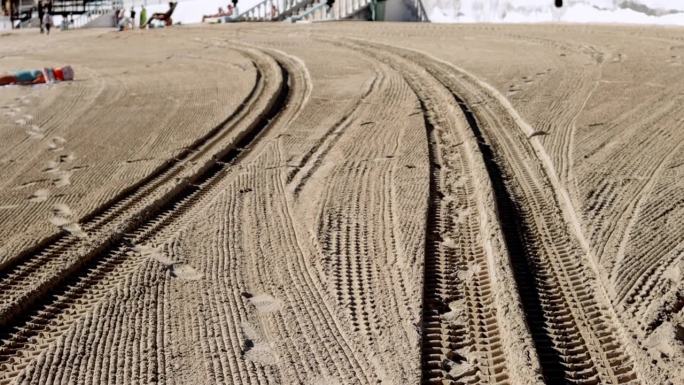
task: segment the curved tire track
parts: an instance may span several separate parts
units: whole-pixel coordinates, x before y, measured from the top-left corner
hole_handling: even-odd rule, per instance
[[[145,208],[139,219],[131,223],[114,239],[109,240],[88,253],[71,266],[68,274],[57,277],[43,291],[51,294],[37,293],[23,306],[23,314],[5,318],[5,327],[0,337],[0,365],[3,369],[0,381],[10,381],[20,375],[30,362],[53,340],[63,333],[91,306],[100,301],[110,289],[135,269],[140,258],[131,249],[131,245],[140,244],[166,229],[179,217],[193,208],[200,199],[213,191],[218,182],[225,176],[227,171],[243,158],[268,130],[285,109],[293,108],[287,104],[289,98],[288,73],[283,66],[269,58],[278,70],[267,77],[276,86],[276,92],[268,97],[267,103],[245,130],[239,133],[235,142],[221,151],[184,183],[174,189],[159,203]]]
[[[82,261],[88,259],[89,254],[121,237],[122,233],[142,220],[153,210],[180,192],[184,185],[190,183],[209,168],[215,167],[241,137],[250,130],[249,121],[275,94],[276,90],[266,88],[264,77],[265,63],[257,63],[255,57],[244,51],[247,56],[251,57],[257,71],[255,86],[245,100],[229,117],[174,158],[170,159],[152,173],[118,195],[94,212],[90,213],[79,222],[86,233],[90,235],[90,239],[84,239],[65,233],[60,233],[40,243],[34,248],[27,250],[16,257],[0,271],[0,326],[7,324],[35,299],[47,292],[50,288],[73,269],[77,269]],[[25,284],[25,279],[30,276],[39,284],[33,287]]]

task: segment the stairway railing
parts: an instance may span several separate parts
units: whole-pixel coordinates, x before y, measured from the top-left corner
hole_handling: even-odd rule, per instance
[[[81,28],[87,25],[92,21],[103,15],[110,14],[113,12],[111,9],[107,9],[103,8],[99,8],[91,10],[86,11],[86,13],[76,16],[78,17],[73,18],[73,22],[69,24],[69,28]]]
[[[415,21],[424,22],[428,22],[430,21],[426,11],[422,2],[422,0],[413,0],[413,6],[417,13],[417,20]]]
[[[372,0],[337,0],[333,6],[334,10],[335,19],[346,19],[351,18],[358,13],[364,9],[368,7],[372,6]]]
[[[278,15],[277,0],[264,0],[239,15],[240,19],[248,21],[268,21],[277,20]]]
[[[329,17],[335,17],[330,14],[328,7],[325,1],[323,1],[317,4],[313,3],[306,7],[300,12],[294,15],[293,15],[288,19],[293,22],[304,20],[311,20],[309,19],[318,20],[326,19]]]
[[[238,19],[248,21],[269,21],[284,20],[289,17],[300,13],[306,10],[311,5],[315,3],[315,0],[265,0],[239,14]]]

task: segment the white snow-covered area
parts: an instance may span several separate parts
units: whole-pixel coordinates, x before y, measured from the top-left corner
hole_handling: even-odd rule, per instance
[[[677,25],[684,25],[684,0],[565,0],[563,8],[555,8],[553,0],[422,0],[425,8],[432,22],[492,22],[515,23],[556,22],[585,23],[611,23]]]

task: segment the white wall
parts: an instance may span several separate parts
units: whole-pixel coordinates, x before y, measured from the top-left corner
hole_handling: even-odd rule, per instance
[[[538,22],[575,22],[614,23],[661,24],[671,24],[684,25],[684,12],[673,14],[668,14],[670,10],[684,11],[684,0],[564,0],[564,7],[559,9],[555,8],[553,0],[422,0],[431,21],[436,22],[510,22],[515,23]],[[645,6],[649,8],[645,13],[637,6]]]

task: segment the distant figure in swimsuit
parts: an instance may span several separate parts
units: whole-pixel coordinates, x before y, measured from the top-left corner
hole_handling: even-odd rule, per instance
[[[50,68],[46,68],[42,70],[26,70],[18,71],[13,74],[0,74],[0,86],[15,84],[24,85],[42,84],[45,83],[63,81],[69,81],[74,79],[74,72],[71,66],[64,66],[66,67]]]

